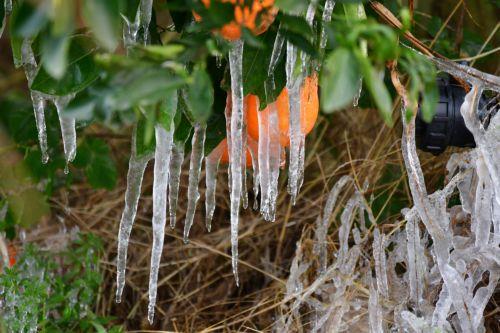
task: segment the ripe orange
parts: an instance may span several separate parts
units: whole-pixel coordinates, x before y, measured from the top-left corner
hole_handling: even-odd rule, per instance
[[[214,150],[214,151],[218,151],[219,149],[223,151],[220,162],[224,164],[229,164],[229,153],[228,149],[227,138],[224,138],[219,144]],[[248,146],[246,153],[246,166],[247,168],[252,167],[252,159],[250,151],[250,149]],[[247,143],[250,145],[251,143],[252,142]]]
[[[274,5],[274,0],[253,0],[251,7],[245,3],[245,0],[217,0],[226,3],[230,3],[234,5],[234,20],[222,27],[219,32],[225,39],[233,41],[238,39],[241,37],[242,27],[249,29],[253,34],[258,35],[266,31],[267,29],[273,22],[278,10]],[[210,7],[211,0],[201,0],[206,8]],[[197,13],[193,12],[194,19],[199,22],[202,18]]]
[[[301,91],[301,129],[303,134],[307,135],[313,128],[317,120],[319,108],[318,85],[318,78],[316,74],[305,78]],[[290,113],[288,91],[286,87],[280,93],[275,103],[278,113],[278,118],[280,133],[280,144],[285,147],[290,145],[289,130],[289,115]],[[268,105],[265,110],[259,111],[258,108],[259,103],[257,95],[247,95],[245,100],[247,119],[247,130],[249,135],[254,139],[258,141],[259,135],[258,112],[269,112],[271,106]]]

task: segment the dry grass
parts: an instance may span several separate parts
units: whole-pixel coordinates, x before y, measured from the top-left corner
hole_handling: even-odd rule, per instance
[[[308,138],[305,182],[296,206],[292,208],[286,190],[286,176],[283,170],[276,222],[270,223],[263,221],[258,214],[250,209],[242,212],[240,231],[240,288],[236,287],[231,271],[227,177],[225,172],[220,172],[216,208],[212,233],[206,233],[204,225],[204,198],[202,194],[188,246],[182,242],[182,225],[185,214],[187,185],[187,169],[182,180],[178,214],[178,224],[174,230],[167,228],[161,268],[160,272],[155,326],[151,327],[147,322],[147,296],[150,254],[152,239],[151,219],[152,205],[152,171],[149,165],[143,184],[143,193],[130,242],[126,286],[121,304],[114,303],[115,283],[115,262],[118,225],[122,211],[129,141],[114,137],[108,140],[121,167],[119,186],[113,191],[96,191],[81,183],[60,191],[52,200],[53,215],[64,217],[67,228],[77,225],[82,232],[92,232],[103,238],[106,247],[102,262],[105,280],[96,307],[98,314],[114,316],[130,330],[203,331],[270,331],[279,313],[289,269],[297,240],[301,239],[304,255],[314,262],[313,246],[314,222],[324,203],[324,195],[341,175],[351,174],[360,188],[366,181],[370,184],[364,195],[371,201],[379,201],[375,216],[384,233],[388,234],[400,226],[397,213],[388,215],[395,200],[404,203],[410,201],[400,149],[400,128],[387,128],[382,124],[375,110],[351,110],[321,119],[315,131]],[[446,156],[436,157],[421,155],[430,191],[443,182]],[[28,240],[43,240],[45,236],[56,234],[60,224],[51,222],[28,235]],[[336,249],[337,229],[337,217],[329,229],[329,247]],[[367,292],[361,285],[359,292],[366,297]],[[90,128],[87,133],[92,136],[95,129]],[[199,190],[204,191],[203,178]],[[250,206],[254,200],[250,192]]]

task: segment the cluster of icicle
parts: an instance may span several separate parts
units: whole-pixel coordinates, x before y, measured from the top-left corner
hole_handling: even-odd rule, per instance
[[[238,235],[240,207],[248,208],[246,157],[248,150],[252,159],[253,171],[253,187],[255,198],[260,191],[260,211],[265,220],[274,222],[278,192],[278,182],[280,167],[284,164],[286,155],[279,142],[278,111],[273,102],[266,111],[258,112],[259,142],[253,141],[246,133],[242,62],[244,45],[242,40],[233,41],[229,56],[229,62],[231,78],[231,88],[226,109],[227,149],[229,153],[229,163],[228,174],[230,194],[230,211],[232,264],[234,277],[238,285]],[[130,159],[125,198],[125,207],[121,219],[118,238],[117,273],[117,287],[116,300],[120,303],[125,281],[125,276],[128,244],[137,209],[144,172],[148,162],[154,158],[153,211],[153,247],[151,257],[149,292],[148,321],[153,322],[157,291],[158,273],[163,245],[167,206],[169,214],[171,228],[175,227],[180,174],[184,155],[184,142],[173,142],[174,127],[172,123],[171,128],[164,128],[160,125],[155,126],[156,150],[154,156],[137,156],[134,140],[132,144],[132,155]],[[306,73],[307,54],[298,51],[289,41],[286,45],[286,85],[289,91],[290,105],[290,133],[289,184],[288,189],[294,204],[303,181],[305,134],[301,131],[300,114],[300,92]],[[206,183],[206,230],[211,231],[211,222],[215,208],[215,194],[219,164],[225,147],[220,146],[204,157],[204,148],[206,125],[201,123],[195,123],[191,146],[188,187],[188,199],[186,217],[184,223],[184,242],[188,242],[198,200],[200,196],[198,189],[202,165],[205,159]],[[127,21],[124,31],[124,41],[130,45],[135,44],[140,26],[146,31],[151,17],[150,8],[142,1],[134,23]],[[268,70],[269,78],[266,87],[274,90],[273,74],[285,44],[285,37],[278,31]],[[307,22],[312,26],[318,0],[311,0],[306,15]],[[334,1],[328,0],[323,16],[325,22],[330,22]],[[298,62],[301,67],[298,76],[295,69]],[[322,31],[322,39],[326,41],[326,33]],[[255,210],[259,206],[257,200],[254,205]],[[322,42],[322,47],[326,47],[326,42]],[[148,38],[145,33],[144,42]]]
[[[383,234],[377,226],[363,196],[363,189],[358,188],[349,176],[342,177],[334,186],[328,196],[323,213],[316,221],[314,253],[318,256],[314,264],[302,258],[303,245],[299,242],[291,267],[280,317],[276,323],[276,332],[294,331],[296,327],[310,327],[312,332],[366,331],[375,332],[484,332],[484,310],[496,288],[500,275],[500,184],[499,180],[500,160],[500,116],[497,99],[480,109],[479,101],[484,88],[500,93],[500,78],[470,68],[439,60],[438,67],[469,83],[471,87],[461,107],[461,113],[467,127],[474,136],[478,148],[452,155],[447,165],[447,180],[443,189],[428,195],[415,145],[414,118],[403,123],[402,149],[414,206],[403,210],[404,226],[390,234]],[[334,254],[327,251],[327,235],[332,213],[343,190],[347,195],[349,187],[355,189],[341,211],[338,246]],[[458,191],[461,204],[448,208],[449,197]],[[487,115],[488,120],[480,121],[479,114]],[[406,110],[403,104],[401,119],[405,119]],[[367,228],[366,216],[373,228]],[[311,275],[316,276],[313,281],[307,280]],[[311,274],[312,267],[317,267],[317,271]],[[406,267],[403,274],[400,267]]]
[[[49,159],[47,140],[47,135],[45,119],[45,111],[47,102],[51,102],[55,105],[60,123],[64,152],[66,160],[65,174],[69,172],[68,166],[74,159],[76,155],[76,128],[75,119],[64,114],[64,109],[73,98],[75,94],[71,94],[64,96],[57,96],[47,95],[37,91],[29,89],[33,105],[34,112],[41,154],[42,163],[46,164]],[[14,64],[17,66],[23,66],[28,83],[30,87],[38,72],[41,66],[36,61],[32,46],[33,40],[27,39],[23,39],[21,49],[21,59]],[[12,11],[12,0],[4,0],[5,16],[9,15]],[[1,37],[5,26],[0,26],[0,39]],[[5,25],[6,19],[4,18],[3,23]]]

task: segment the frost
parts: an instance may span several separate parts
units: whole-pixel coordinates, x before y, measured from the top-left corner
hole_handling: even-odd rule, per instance
[[[188,206],[186,214],[184,229],[184,242],[189,243],[189,233],[195,216],[197,202],[200,196],[198,191],[201,169],[204,156],[204,148],[206,133],[206,125],[198,123],[194,125],[194,132],[192,140],[192,148],[190,162],[188,186]]]
[[[136,145],[136,131],[134,130],[132,142],[132,149],[127,176],[127,186],[125,194],[125,205],[120,222],[118,238],[117,263],[117,281],[116,302],[121,303],[121,297],[125,283],[125,276],[128,244],[132,228],[135,218],[138,204],[141,192],[141,188],[144,172],[148,162],[153,156],[149,155],[141,156],[137,156]]]
[[[242,66],[243,50],[243,40],[236,40],[233,44],[229,53],[229,57],[231,80],[231,93],[232,109],[230,118],[230,136],[228,136],[230,157],[230,207],[232,262],[233,272],[237,284],[239,284],[238,273],[238,239],[239,213],[242,190],[242,183],[243,179],[242,174],[244,171],[241,163],[243,155],[247,148],[243,146],[243,118],[244,114]]]
[[[157,292],[157,288],[158,274],[163,246],[166,221],[167,201],[167,188],[169,181],[170,162],[173,139],[174,126],[172,123],[169,132],[161,125],[155,125],[155,132],[156,142],[154,171],[153,194],[153,217],[152,221],[153,229],[153,242],[151,256],[151,264],[149,284],[149,294],[148,319],[151,324],[153,323]]]
[[[170,175],[169,180],[168,191],[169,199],[168,197],[169,206],[170,226],[172,229],[175,228],[176,220],[176,216],[177,206],[182,165],[184,158],[184,152],[185,146],[184,142],[175,142],[172,148],[172,153],[170,163]]]

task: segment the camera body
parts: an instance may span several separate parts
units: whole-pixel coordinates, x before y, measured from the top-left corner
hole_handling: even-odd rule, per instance
[[[467,128],[461,114],[460,109],[465,97],[466,93],[462,86],[457,83],[450,76],[438,77],[437,85],[439,90],[439,101],[436,107],[435,115],[430,123],[426,123],[421,116],[421,110],[419,109],[416,119],[416,139],[417,147],[422,150],[433,154],[438,155],[444,152],[448,146],[461,147],[467,147],[471,148],[475,147],[474,137]],[[480,106],[485,104],[483,96]]]

